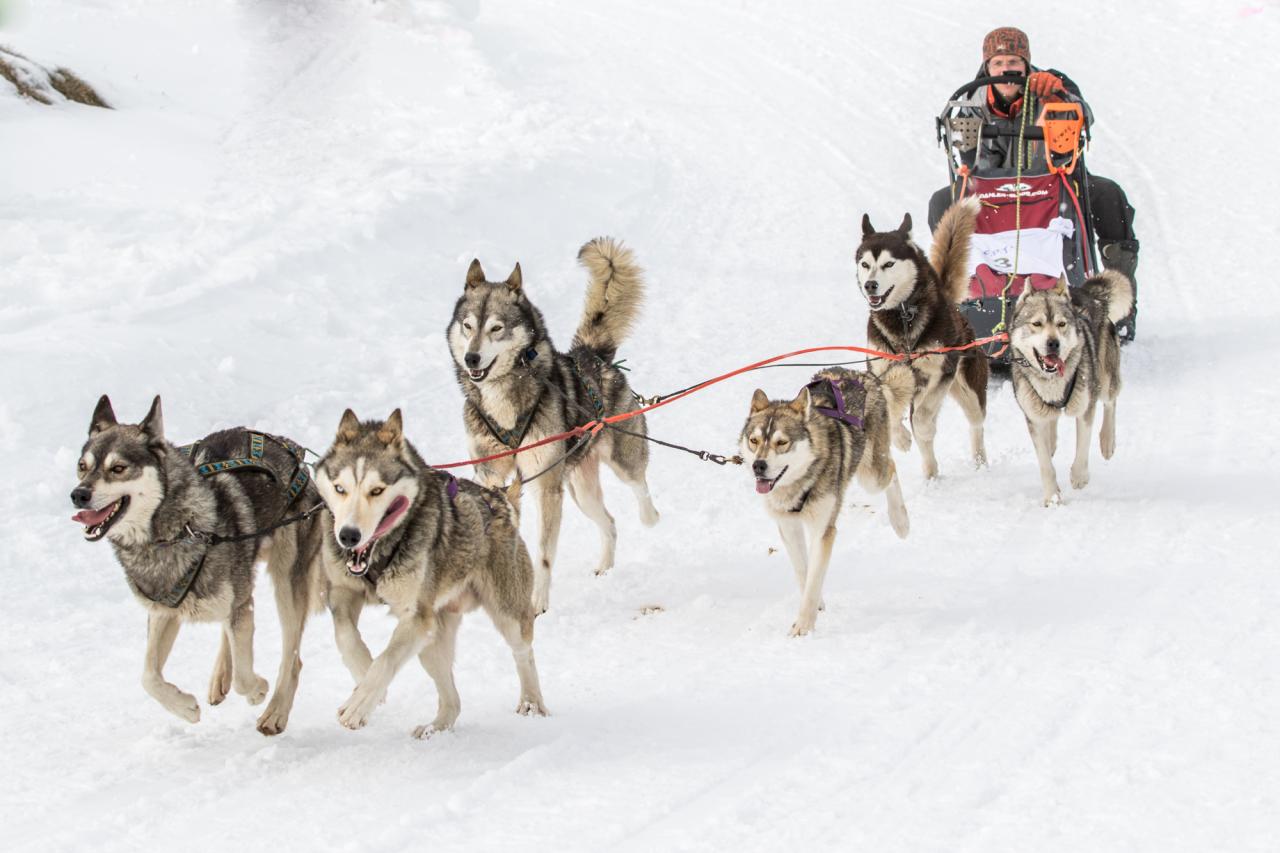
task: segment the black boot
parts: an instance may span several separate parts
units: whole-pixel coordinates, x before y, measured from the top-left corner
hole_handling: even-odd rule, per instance
[[[1137,289],[1135,274],[1138,258],[1139,243],[1135,239],[1100,244],[1103,267],[1124,274],[1133,283],[1134,295],[1134,304],[1129,314],[1115,325],[1122,344],[1133,341],[1136,335]]]

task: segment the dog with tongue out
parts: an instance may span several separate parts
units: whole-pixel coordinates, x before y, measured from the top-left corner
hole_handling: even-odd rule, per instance
[[[1016,399],[1024,412],[1039,464],[1045,506],[1062,501],[1052,462],[1057,443],[1057,425],[1060,415],[1076,419],[1075,457],[1070,472],[1071,485],[1078,490],[1089,482],[1089,446],[1096,403],[1103,404],[1103,420],[1099,441],[1104,460],[1112,457],[1116,442],[1115,408],[1120,388],[1120,349],[1115,324],[1126,317],[1133,304],[1133,284],[1119,272],[1107,270],[1086,280],[1080,288],[1069,288],[1063,277],[1049,290],[1025,289],[1015,304],[1010,327],[1010,345],[1013,351],[1012,376]]]

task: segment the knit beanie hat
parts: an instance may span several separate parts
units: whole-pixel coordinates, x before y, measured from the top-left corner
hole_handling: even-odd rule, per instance
[[[1002,55],[1011,55],[1021,57],[1029,66],[1031,62],[1028,36],[1023,31],[1013,27],[1001,27],[992,31],[985,36],[982,49],[984,66],[993,56]]]

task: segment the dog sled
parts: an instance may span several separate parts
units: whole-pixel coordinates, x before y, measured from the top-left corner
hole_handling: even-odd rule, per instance
[[[956,90],[937,119],[937,138],[947,154],[952,202],[971,194],[983,202],[971,244],[969,296],[959,307],[979,338],[1004,330],[1015,300],[1028,287],[1038,290],[1051,288],[1063,274],[1071,287],[1079,286],[1099,268],[1089,203],[1088,175],[1082,164],[1082,150],[1090,138],[1089,111],[1084,102],[1035,102],[1027,95],[1031,110],[1011,128],[986,122],[982,116],[985,87],[991,84],[1024,81],[1021,76],[978,77]],[[997,144],[1021,150],[1026,157],[1019,168],[994,168],[982,161],[986,146]],[[1007,364],[1008,352],[992,361]]]

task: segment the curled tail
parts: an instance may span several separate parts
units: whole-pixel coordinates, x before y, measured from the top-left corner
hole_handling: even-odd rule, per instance
[[[973,196],[968,196],[950,207],[944,214],[935,231],[930,253],[930,263],[938,277],[945,298],[952,304],[959,304],[968,293],[970,243],[981,207],[979,200]]]
[[[612,361],[620,345],[632,329],[637,319],[644,295],[643,271],[636,263],[632,251],[610,237],[598,237],[585,244],[578,253],[579,263],[589,271],[589,280],[582,319],[574,337],[573,346],[586,346],[605,361]]]
[[[1134,289],[1131,281],[1121,273],[1114,270],[1104,270],[1084,282],[1083,287],[1088,294],[1106,305],[1107,317],[1112,323],[1116,323],[1128,316],[1134,305]]]

